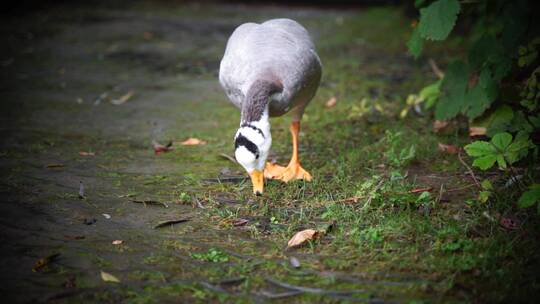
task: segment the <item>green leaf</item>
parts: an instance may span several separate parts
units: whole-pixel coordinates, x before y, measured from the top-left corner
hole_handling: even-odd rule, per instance
[[[438,0],[425,7],[420,10],[420,20],[418,27],[421,36],[426,39],[433,40],[442,40],[446,39],[456,23],[457,16],[460,11],[460,5],[458,0]]]
[[[491,191],[480,191],[478,196],[478,200],[483,203],[487,202],[491,194]]]
[[[443,80],[440,80],[436,82],[423,88],[419,93],[419,98],[423,100],[425,100],[425,108],[428,109],[432,107],[440,96],[440,88],[442,81]]]
[[[464,148],[466,152],[469,156],[478,157],[495,154],[497,152],[495,148],[489,143],[484,141],[476,141],[472,143],[465,146]]]
[[[492,167],[496,161],[497,160],[497,156],[495,155],[487,155],[482,157],[476,158],[473,162],[473,166],[480,168],[482,170],[486,170]]]
[[[518,207],[521,208],[526,208],[532,206],[537,202],[540,201],[540,186],[539,184],[535,184],[530,187],[528,191],[524,192],[521,196],[518,202]]]
[[[462,61],[457,60],[449,64],[444,78],[441,85],[441,94],[435,110],[435,115],[438,120],[446,120],[454,117],[461,112],[465,104],[465,95],[468,84],[469,74],[468,66]]]
[[[493,56],[498,48],[498,43],[493,35],[485,34],[475,41],[469,50],[468,55],[469,62],[473,69],[480,70],[485,63]]]
[[[497,156],[497,162],[499,167],[505,169],[507,168],[507,163],[503,155],[499,154]]]
[[[512,141],[512,136],[510,133],[504,132],[503,133],[499,133],[494,136],[491,140],[491,143],[500,151],[505,151]]]
[[[467,91],[465,98],[465,103],[464,108],[466,109],[465,114],[470,118],[474,118],[482,114],[488,108],[495,99],[497,95],[497,85],[493,80],[489,68],[484,68],[480,74],[479,79],[477,85],[473,88]]]
[[[419,32],[418,27],[416,27],[412,34],[410,39],[407,43],[407,46],[410,54],[416,59],[421,55],[423,47],[424,40],[421,37]]]
[[[493,186],[491,182],[489,181],[491,180],[486,179],[482,181],[481,184],[482,189],[487,190],[493,190]]]

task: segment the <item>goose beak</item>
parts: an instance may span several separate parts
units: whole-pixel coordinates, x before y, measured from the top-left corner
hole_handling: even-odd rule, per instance
[[[258,196],[261,196],[263,192],[264,184],[264,176],[263,172],[258,170],[255,170],[248,175],[250,175],[253,187],[253,193]]]

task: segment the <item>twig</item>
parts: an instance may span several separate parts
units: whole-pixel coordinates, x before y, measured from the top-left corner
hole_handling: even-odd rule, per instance
[[[362,289],[344,290],[326,290],[319,288],[315,288],[299,286],[293,285],[275,280],[270,278],[266,278],[267,281],[273,284],[286,289],[304,292],[307,293],[333,295],[350,295],[356,293],[366,293],[366,290]]]
[[[298,295],[304,293],[301,291],[296,291],[296,290],[280,293],[272,293],[268,291],[264,290],[259,293],[263,296],[270,299],[277,299],[289,297]]]
[[[343,199],[335,201],[335,203],[347,203],[351,202],[355,203],[359,202],[357,201],[366,197],[364,196],[354,196],[352,197]]]
[[[428,61],[429,64],[434,74],[440,79],[444,78],[444,73],[440,70],[435,61],[431,58]]]
[[[198,198],[195,198],[195,201],[198,207],[202,209],[206,209],[205,208],[202,204]]]
[[[224,153],[223,153],[218,154],[222,157],[227,159],[236,164],[237,164],[237,163],[236,159],[229,155]]]
[[[476,177],[473,171],[472,170],[466,163],[462,158],[461,156],[461,152],[462,151],[458,152],[458,158],[462,164],[466,167],[468,171],[470,176],[471,176],[475,183],[478,188],[481,189],[481,186]]]
[[[186,222],[190,220],[189,218],[182,218],[184,219],[169,220],[161,222],[155,225],[153,228],[156,229],[167,226],[169,226],[180,223]]]
[[[437,198],[437,204],[440,203],[444,189],[444,185],[442,182],[441,184],[438,197]]]

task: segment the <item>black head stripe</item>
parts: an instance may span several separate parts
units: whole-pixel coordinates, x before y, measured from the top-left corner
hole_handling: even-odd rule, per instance
[[[261,135],[264,139],[265,137],[261,129],[255,126],[248,123],[244,123],[239,127],[248,127],[256,131],[260,134],[261,134]]]
[[[240,133],[236,138],[235,141],[235,149],[236,149],[240,146],[244,146],[245,148],[256,156],[256,159],[260,158],[259,157],[259,151],[256,145]]]

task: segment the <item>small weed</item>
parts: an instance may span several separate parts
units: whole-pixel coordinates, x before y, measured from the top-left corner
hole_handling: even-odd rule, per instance
[[[192,253],[189,255],[193,258],[204,261],[216,263],[227,262],[229,261],[230,257],[228,254],[220,250],[215,248],[211,248],[205,253]]]

